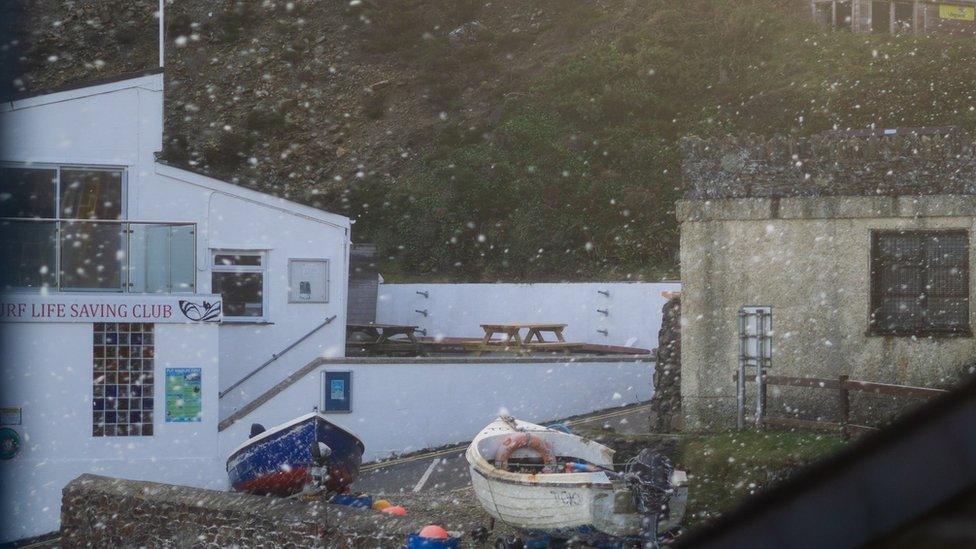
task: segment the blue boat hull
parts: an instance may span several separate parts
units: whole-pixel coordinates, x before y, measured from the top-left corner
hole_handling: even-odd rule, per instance
[[[227,469],[231,484],[235,490],[259,494],[269,494],[285,496],[297,493],[311,480],[310,474],[313,463],[311,448],[318,442],[326,443],[332,451],[328,464],[328,480],[326,485],[329,490],[342,493],[347,490],[349,485],[356,480],[365,447],[358,438],[324,419],[321,415],[313,414],[303,420],[266,431],[254,437],[230,456],[227,461]]]

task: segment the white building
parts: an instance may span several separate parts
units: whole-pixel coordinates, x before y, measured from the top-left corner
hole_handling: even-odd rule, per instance
[[[343,357],[350,225],[348,219],[157,162],[154,156],[162,148],[163,76],[160,72],[0,103],[0,289],[0,459],[0,543],[57,530],[61,488],[84,471],[205,487],[225,487],[224,457],[218,447],[218,421],[317,357]]]

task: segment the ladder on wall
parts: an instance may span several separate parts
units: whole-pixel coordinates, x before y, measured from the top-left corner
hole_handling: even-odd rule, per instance
[[[738,311],[739,349],[738,374],[736,378],[737,414],[737,428],[741,429],[745,427],[747,400],[746,381],[748,376],[755,378],[755,425],[761,427],[766,405],[766,385],[764,377],[772,363],[772,337],[773,333],[772,316],[772,308],[767,306],[747,306]]]

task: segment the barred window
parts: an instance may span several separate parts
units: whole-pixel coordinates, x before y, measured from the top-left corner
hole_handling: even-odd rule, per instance
[[[929,335],[970,333],[969,308],[969,240],[967,231],[911,231],[907,232],[877,232],[873,234],[871,285],[871,333],[881,335]]]
[[[93,436],[153,436],[154,336],[153,324],[135,323],[95,323],[93,346]]]

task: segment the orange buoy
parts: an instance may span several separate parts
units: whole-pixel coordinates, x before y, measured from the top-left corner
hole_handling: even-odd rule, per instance
[[[382,511],[392,506],[392,505],[389,501],[384,499],[381,499],[374,502],[372,506],[374,510]]]
[[[419,531],[419,536],[423,538],[432,539],[445,540],[449,538],[448,532],[440,526],[436,525],[428,525]]]
[[[406,516],[407,512],[405,508],[401,506],[398,505],[394,506],[390,506],[382,510],[382,512],[388,514],[396,516]]]

